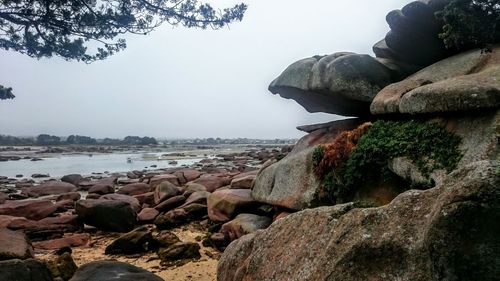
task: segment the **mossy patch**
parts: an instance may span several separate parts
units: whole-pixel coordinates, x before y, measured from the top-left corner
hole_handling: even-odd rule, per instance
[[[438,169],[444,169],[450,172],[455,169],[462,156],[458,148],[461,141],[459,137],[447,131],[436,124],[411,120],[409,121],[376,121],[366,133],[357,142],[345,161],[339,162],[327,162],[327,167],[323,167],[315,174],[321,180],[324,192],[328,194],[330,201],[336,203],[351,201],[358,190],[368,185],[377,185],[383,182],[395,182],[402,180],[389,170],[388,160],[400,157],[407,157],[413,161],[424,176],[428,178],[432,171]],[[316,167],[321,164],[325,165],[324,157],[328,154],[328,146],[317,148],[313,154],[313,163]],[[429,184],[408,183],[407,188],[428,188],[434,185],[429,178]],[[323,160],[317,160],[322,156]]]

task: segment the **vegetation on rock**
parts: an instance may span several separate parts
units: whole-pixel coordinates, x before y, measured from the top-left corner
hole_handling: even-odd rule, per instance
[[[452,0],[443,10],[437,13],[437,17],[444,21],[443,32],[439,35],[444,41],[447,48],[453,48],[457,50],[463,50],[475,47],[484,47],[490,44],[500,42],[500,3],[496,0]]]
[[[331,144],[317,147],[313,154],[313,163],[316,175],[321,181],[324,189],[328,194],[332,202],[337,203],[350,201],[359,188],[368,184],[376,184],[381,181],[388,182],[395,180],[396,176],[388,169],[388,160],[400,157],[407,157],[413,161],[424,176],[428,177],[434,169],[444,169],[449,172],[455,169],[462,155],[458,149],[461,139],[434,123],[427,123],[419,121],[411,120],[409,121],[377,121],[368,127],[364,125],[352,131],[342,133]],[[428,185],[413,186],[427,189]]]

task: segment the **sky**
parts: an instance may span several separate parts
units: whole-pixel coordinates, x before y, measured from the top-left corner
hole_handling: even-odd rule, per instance
[[[97,137],[123,137],[128,135],[151,136],[163,138],[185,138],[208,137],[235,138],[239,137],[258,138],[297,138],[305,134],[295,129],[299,125],[319,123],[346,118],[337,115],[308,112],[295,102],[271,94],[267,89],[270,82],[292,63],[303,58],[343,51],[371,54],[372,45],[384,37],[389,29],[384,17],[389,11],[400,8],[410,1],[394,0],[377,1],[371,0],[243,0],[249,7],[242,22],[233,23],[230,27],[219,30],[202,30],[164,25],[147,36],[127,36],[127,49],[105,60],[88,65],[80,62],[70,62],[55,58],[37,60],[11,51],[0,50],[0,84],[14,88],[15,100],[0,101],[0,134],[30,136],[46,133],[62,136],[76,134]],[[209,2],[217,7],[224,8],[242,1],[214,0]]]

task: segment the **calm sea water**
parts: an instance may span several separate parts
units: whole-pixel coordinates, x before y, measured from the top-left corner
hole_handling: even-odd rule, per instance
[[[52,177],[60,177],[67,174],[75,173],[85,175],[90,175],[91,173],[116,172],[125,172],[133,170],[154,169],[176,167],[183,165],[190,165],[204,158],[181,159],[175,160],[179,163],[176,165],[167,164],[172,160],[160,160],[156,159],[163,153],[133,153],[95,154],[91,156],[87,155],[61,155],[57,157],[45,158],[41,161],[35,161],[25,160],[0,162],[0,176],[14,177],[20,173],[25,177],[29,177],[34,173],[48,174]],[[130,163],[126,162],[129,157],[132,161]],[[152,169],[151,165],[158,165]]]

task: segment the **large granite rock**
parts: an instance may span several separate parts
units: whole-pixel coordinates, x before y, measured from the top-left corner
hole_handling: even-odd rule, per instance
[[[364,116],[369,115],[369,105],[377,93],[383,88],[393,82],[398,81],[399,74],[389,67],[382,62],[370,56],[350,53],[337,53],[322,57],[318,56],[301,60],[291,65],[277,78],[270,84],[269,89],[273,94],[279,94],[282,98],[293,99],[303,106],[308,112],[325,112],[348,116]]]
[[[499,261],[500,235],[500,178],[498,161],[479,161],[471,164],[449,175],[442,185],[424,191],[410,190],[398,196],[388,205],[377,208],[357,209],[351,204],[311,209],[289,215],[273,223],[268,229],[244,236],[229,245],[218,264],[218,280],[300,281],[315,280],[473,280],[496,281],[500,273]]]
[[[28,200],[12,201],[8,200],[3,204],[0,205],[0,215],[6,215],[20,217],[24,217],[31,220],[39,220],[51,215],[57,210],[57,206],[49,200]]]
[[[106,231],[121,232],[126,232],[133,229],[137,220],[136,217],[136,212],[130,204],[123,201],[103,200],[99,199],[99,200],[90,199],[88,200],[79,200],[76,204],[75,210],[80,220],[86,224],[93,226]]]
[[[484,52],[478,49],[465,52],[443,60],[423,69],[400,82],[389,85],[380,91],[371,104],[371,113],[376,114],[399,113],[419,114],[453,112],[477,111],[500,107],[500,46],[496,45],[491,52]]]
[[[22,193],[31,197],[37,197],[47,195],[57,195],[77,191],[77,187],[71,183],[54,181],[49,181],[37,186],[27,187],[22,189]]]
[[[15,259],[11,259],[13,260],[0,261],[0,280],[11,281],[53,281],[50,271],[44,263],[40,261],[32,259],[23,260]]]
[[[33,257],[33,248],[24,233],[19,231],[12,231],[8,229],[4,228],[0,228],[0,241],[2,241],[0,244],[0,260],[15,259],[25,259]]]
[[[71,281],[95,281],[102,280],[131,281],[163,281],[163,279],[152,273],[146,270],[123,262],[113,261],[95,261],[81,266],[70,280]]]
[[[435,12],[442,10],[449,0],[426,0],[424,1],[415,1],[408,4],[401,9],[392,11],[386,16],[386,20],[391,29],[387,34],[385,39],[375,44],[373,50],[377,57],[391,59],[407,63],[413,65],[424,67],[442,59],[450,55],[451,51],[446,49],[444,44],[438,35],[442,30],[442,22],[436,18]]]

